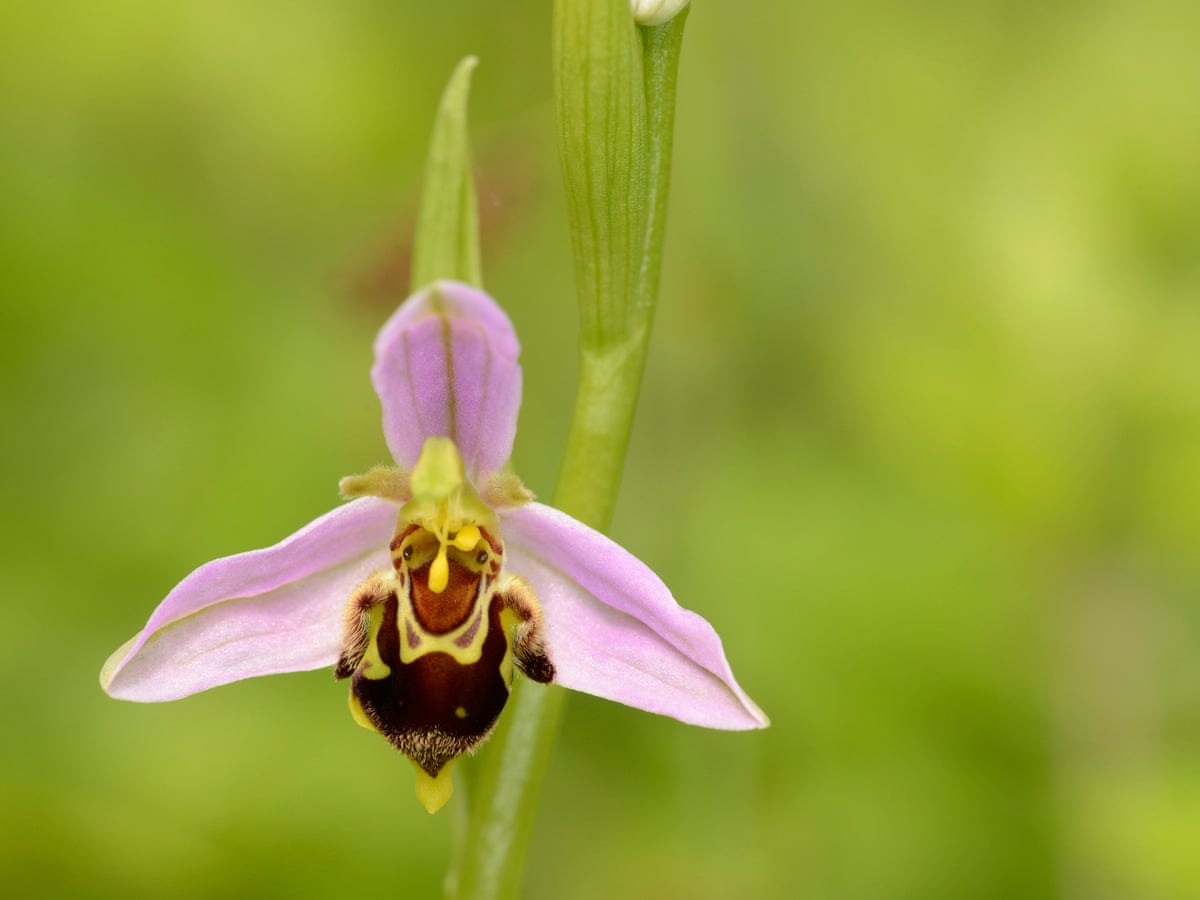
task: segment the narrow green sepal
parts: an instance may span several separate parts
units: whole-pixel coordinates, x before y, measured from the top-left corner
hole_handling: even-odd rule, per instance
[[[452,279],[481,288],[482,282],[477,202],[470,164],[467,113],[471,73],[479,60],[469,55],[455,69],[443,93],[431,137],[414,238],[411,283],[412,293],[439,279]]]
[[[485,503],[496,510],[513,510],[534,500],[534,495],[521,481],[514,472],[491,473],[480,488],[480,494]]]

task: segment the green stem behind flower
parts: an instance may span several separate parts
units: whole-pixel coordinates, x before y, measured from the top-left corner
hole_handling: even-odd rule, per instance
[[[614,509],[647,352],[660,273],[671,152],[676,74],[686,12],[660,27],[640,28],[633,24],[627,0],[556,0],[554,35],[560,142],[577,275],[581,326],[580,384],[554,504],[560,509],[601,530],[607,530]],[[544,777],[562,717],[566,692],[519,679],[496,731],[472,768],[469,822],[446,888],[456,898],[509,898],[518,892]]]
[[[663,25],[637,29],[624,2],[559,0],[556,5],[556,58],[558,62],[559,149],[566,181],[580,303],[580,379],[554,505],[593,527],[605,531],[612,520],[642,380],[658,294],[666,221],[679,51],[688,10]],[[634,109],[638,121],[613,127],[614,110]],[[638,196],[613,202],[624,190],[637,191]],[[635,101],[624,102],[626,89],[637,95]],[[613,216],[614,206],[626,217]]]

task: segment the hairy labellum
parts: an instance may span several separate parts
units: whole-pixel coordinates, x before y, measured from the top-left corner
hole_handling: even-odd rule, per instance
[[[357,721],[383,736],[418,766],[418,794],[427,808],[438,809],[450,795],[448,764],[461,754],[473,752],[490,733],[510,694],[514,665],[535,681],[550,682],[555,672],[543,646],[540,607],[531,589],[520,578],[502,576],[503,544],[486,529],[467,523],[454,530],[402,522],[392,543],[393,569],[375,573],[357,589],[348,607],[341,655],[334,672],[338,678],[351,678],[350,706]]]

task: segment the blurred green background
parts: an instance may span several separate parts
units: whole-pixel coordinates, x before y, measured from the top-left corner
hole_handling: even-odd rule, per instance
[[[719,629],[739,680],[774,719],[763,734],[710,733],[585,697],[572,699],[535,834],[525,893],[532,898],[1200,898],[1200,8],[1191,2],[695,3],[683,48],[674,182],[658,325],[614,533]],[[0,880],[11,897],[437,896],[449,854],[453,816],[429,817],[414,800],[410,765],[349,720],[342,686],[325,671],[237,684],[173,704],[142,706],[108,700],[96,686],[99,667],[178,579],[203,560],[272,543],[336,503],[336,479],[387,458],[368,376],[372,335],[404,294],[408,245],[432,111],[453,64],[468,52],[481,56],[471,105],[488,283],[522,334],[527,388],[514,463],[534,490],[551,495],[573,396],[575,307],[550,101],[549,3],[88,1],[8,7],[0,37],[0,261],[4,490]]]

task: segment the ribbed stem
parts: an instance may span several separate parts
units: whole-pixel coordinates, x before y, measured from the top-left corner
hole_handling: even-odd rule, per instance
[[[580,382],[554,503],[558,508],[602,531],[608,528],[616,501],[649,342],[660,274],[671,153],[676,73],[685,14],[662,26],[641,29],[632,22],[628,0],[555,0],[554,42],[560,145],[576,268],[581,330]],[[562,719],[566,692],[519,679],[497,730],[471,768],[469,819],[447,886],[447,894],[460,900],[500,900],[517,895],[546,770]]]

